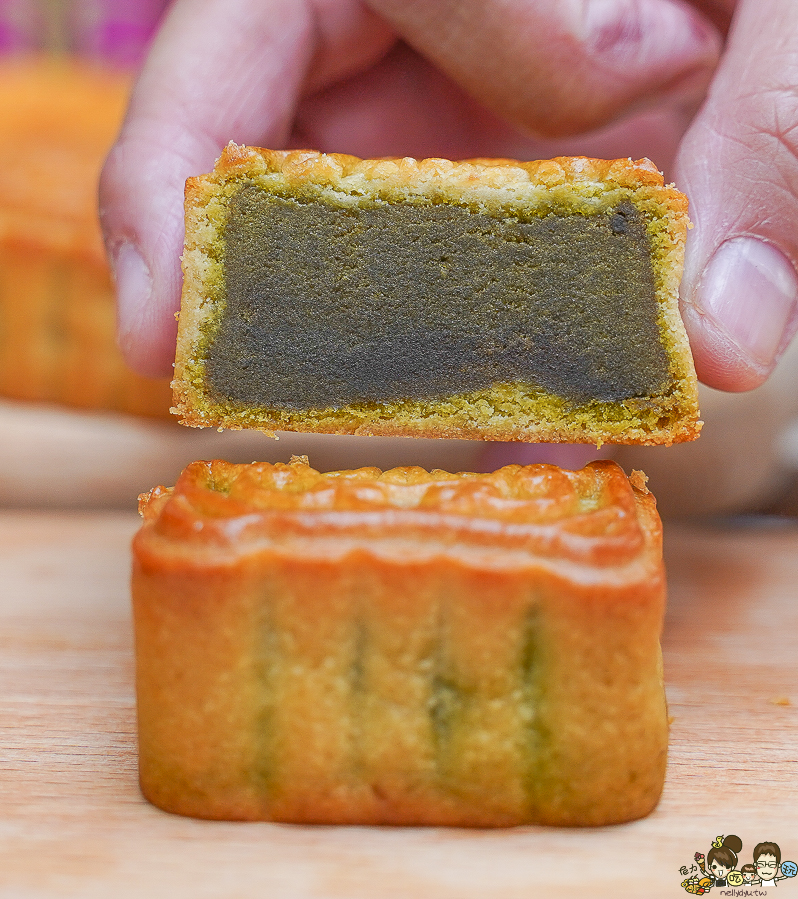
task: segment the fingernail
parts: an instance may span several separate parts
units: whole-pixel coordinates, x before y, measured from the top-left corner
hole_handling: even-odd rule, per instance
[[[777,358],[786,330],[795,313],[798,302],[798,279],[794,268],[787,258],[771,244],[755,238],[744,237],[732,239],[722,244],[713,255],[696,290],[693,301],[736,345],[749,360],[763,367],[772,366]]]
[[[116,285],[117,307],[117,332],[119,345],[124,348],[132,334],[140,329],[142,320],[148,308],[152,294],[152,279],[150,271],[136,246],[130,243],[124,243],[119,248],[112,262],[114,277]]]

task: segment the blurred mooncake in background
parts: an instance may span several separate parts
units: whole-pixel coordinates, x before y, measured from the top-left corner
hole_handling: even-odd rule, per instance
[[[116,345],[113,288],[102,244],[97,216],[96,186],[103,160],[121,121],[130,84],[129,74],[72,59],[10,58],[0,64],[0,318],[0,395],[10,398],[156,416],[167,416],[170,403],[169,380],[153,381],[134,374],[126,366]]]

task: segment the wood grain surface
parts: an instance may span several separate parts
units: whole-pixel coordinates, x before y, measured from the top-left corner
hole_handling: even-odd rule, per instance
[[[535,827],[493,831],[297,826],[203,822],[168,815],[146,804],[137,788],[133,670],[128,596],[129,542],[138,520],[131,514],[0,512],[0,897],[21,897],[278,897],[282,899],[473,899],[493,896],[511,899],[553,895],[581,897],[684,896],[679,869],[698,851],[706,853],[717,834],[737,833],[744,843],[739,863],[748,862],[755,842],[779,842],[785,859],[798,859],[798,527],[791,525],[666,530],[670,599],[664,641],[667,689],[673,722],[668,780],[659,808],[646,820],[612,828],[560,830]],[[779,895],[798,898],[798,878],[779,883]]]

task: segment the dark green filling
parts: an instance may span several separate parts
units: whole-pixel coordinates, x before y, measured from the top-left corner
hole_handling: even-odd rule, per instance
[[[224,261],[224,311],[206,358],[206,375],[213,394],[225,400],[288,410],[325,409],[366,402],[435,399],[509,382],[541,387],[574,401],[617,401],[661,392],[668,379],[668,361],[660,342],[650,244],[642,216],[628,201],[607,212],[592,214],[551,214],[526,220],[499,219],[455,205],[374,205],[344,209],[321,201],[278,197],[249,184],[231,198]]]

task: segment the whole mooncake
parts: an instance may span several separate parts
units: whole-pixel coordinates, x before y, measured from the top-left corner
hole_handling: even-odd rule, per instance
[[[660,520],[642,477],[629,480],[613,462],[595,462],[577,473],[550,466],[508,466],[492,474],[452,474],[415,468],[353,470],[321,474],[297,458],[289,464],[198,462],[188,466],[173,489],[158,487],[140,499],[144,523],[135,539],[133,581],[141,785],[146,798],[167,811],[208,818],[320,823],[497,826],[522,824],[599,825],[636,819],[652,810],[661,792],[666,765],[667,721],[659,642],[665,599]]]
[[[677,303],[687,221],[685,199],[648,161],[561,158],[549,161],[405,159],[368,160],[309,151],[273,151],[229,145],[211,174],[187,181],[184,283],[175,373],[175,409],[187,425],[344,433],[510,440],[665,444],[696,438],[699,429],[696,378]]]

